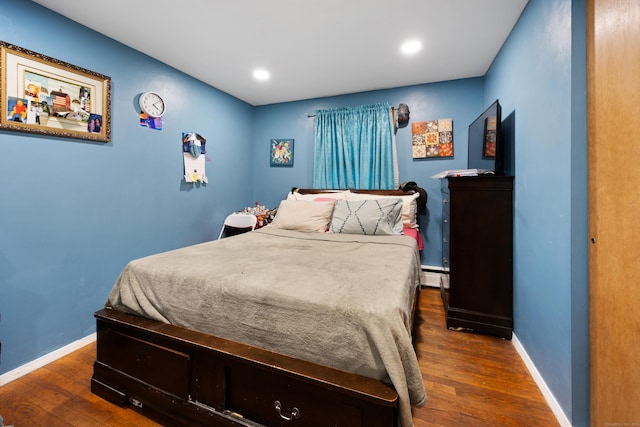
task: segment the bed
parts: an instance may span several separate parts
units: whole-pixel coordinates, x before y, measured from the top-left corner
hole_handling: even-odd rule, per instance
[[[420,277],[419,238],[405,236],[404,228],[416,228],[417,196],[399,190],[375,191],[344,191],[295,190],[280,205],[273,223],[256,231],[130,261],[119,277],[104,308],[95,313],[97,324],[97,355],[90,387],[95,394],[121,405],[132,405],[136,410],[166,425],[276,426],[281,425],[320,426],[412,426],[411,407],[424,405],[426,396],[411,337]],[[376,209],[382,213],[374,221],[370,217]]]

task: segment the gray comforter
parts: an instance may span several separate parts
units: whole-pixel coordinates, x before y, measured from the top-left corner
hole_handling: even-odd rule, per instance
[[[120,310],[207,333],[392,383],[399,395],[401,426],[412,426],[411,405],[420,406],[425,403],[426,395],[410,334],[411,302],[419,282],[420,262],[415,241],[405,236],[371,236],[325,233],[306,233],[265,227],[253,232],[134,260],[125,267],[108,297],[107,305]]]

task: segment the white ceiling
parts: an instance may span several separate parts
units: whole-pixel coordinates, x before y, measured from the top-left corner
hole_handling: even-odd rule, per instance
[[[317,0],[313,2],[306,0],[134,0],[33,0],[39,4],[178,69],[252,105],[260,105],[479,76],[484,75],[529,0]],[[422,42],[422,50],[411,57],[400,53],[400,44],[408,39],[416,39]],[[255,68],[267,69],[272,77],[265,81],[256,81],[252,75]]]

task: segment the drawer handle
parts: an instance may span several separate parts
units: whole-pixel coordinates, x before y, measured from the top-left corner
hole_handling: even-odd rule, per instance
[[[296,407],[293,408],[290,415],[288,416],[281,413],[282,406],[280,402],[277,400],[274,402],[274,406],[279,415],[283,420],[287,421],[291,421],[300,417],[300,412],[298,408]]]

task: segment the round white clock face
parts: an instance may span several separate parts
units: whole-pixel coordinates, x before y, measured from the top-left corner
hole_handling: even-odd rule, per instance
[[[148,115],[152,117],[161,117],[165,113],[166,109],[166,105],[164,99],[158,94],[154,92],[146,92],[141,94],[139,100],[139,105],[142,111]]]

